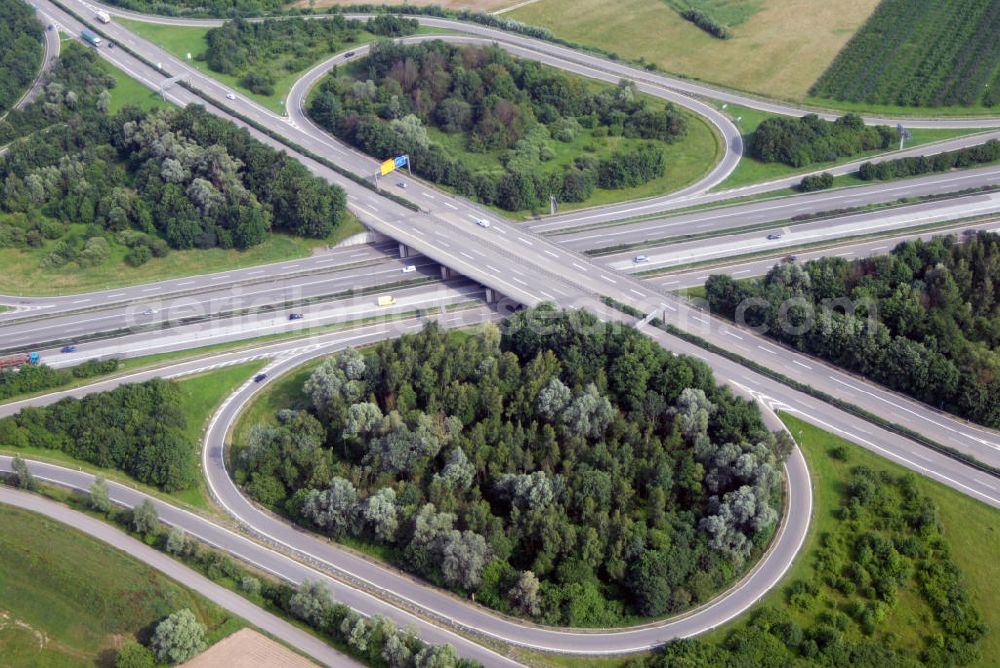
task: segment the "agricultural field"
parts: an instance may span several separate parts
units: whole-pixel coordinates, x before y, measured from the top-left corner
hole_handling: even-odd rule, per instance
[[[990,107],[1000,102],[1000,4],[994,0],[952,0],[948,2],[933,0],[884,0],[870,18],[811,89],[811,94],[820,99],[912,107]]]
[[[405,3],[412,6],[435,6],[453,10],[466,9],[474,11],[493,12],[509,8],[519,4],[523,0],[409,0]],[[318,9],[330,7],[358,5],[358,0],[296,0],[289,6],[299,8],[309,8]],[[362,4],[380,5],[400,5],[399,0],[368,0]]]
[[[697,8],[731,26],[732,38],[723,41],[711,36],[680,16],[673,0],[622,0],[612,3],[601,0],[539,0],[503,15],[530,24],[548,27],[557,36],[580,44],[601,48],[625,58],[653,63],[665,71],[770,97],[799,101],[806,97],[810,87],[825,71],[841,49],[875,9],[878,0],[836,0],[820,3],[809,0],[764,0],[738,3],[721,0],[686,0],[682,3]],[[740,23],[737,8],[755,7],[759,9]]]
[[[115,651],[127,640],[148,633],[152,625],[176,610],[189,607],[208,628],[206,641],[210,644],[244,627],[245,622],[152,569],[106,545],[60,523],[26,511],[0,505],[0,564],[0,664],[7,666],[41,666],[57,668],[87,665],[112,666]]]

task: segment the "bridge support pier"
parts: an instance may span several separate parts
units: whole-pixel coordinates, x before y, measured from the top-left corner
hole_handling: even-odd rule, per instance
[[[502,296],[492,288],[486,287],[485,290],[485,294],[484,298],[486,303],[491,305],[496,304],[499,299]]]
[[[409,257],[411,255],[411,251],[409,247],[402,243],[399,243],[398,247],[400,259]]]
[[[441,279],[445,281],[460,277],[460,274],[447,266],[441,265],[440,268]]]

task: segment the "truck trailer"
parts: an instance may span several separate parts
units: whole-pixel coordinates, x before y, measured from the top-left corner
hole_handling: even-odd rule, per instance
[[[38,352],[31,352],[29,353],[21,353],[0,357],[0,370],[12,369],[16,369],[26,365],[36,365],[40,363],[40,358]]]
[[[108,25],[111,21],[111,17],[107,12],[102,10],[96,13],[96,18],[101,22]]]
[[[83,29],[81,32],[81,37],[87,42],[95,47],[99,47],[102,43],[102,39],[92,31],[88,29]]]

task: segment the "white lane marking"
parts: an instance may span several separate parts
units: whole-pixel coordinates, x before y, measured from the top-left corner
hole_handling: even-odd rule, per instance
[[[430,199],[435,199],[434,195],[431,194],[425,191],[425,192],[420,193],[425,197],[426,197]]]
[[[543,291],[540,291],[540,294],[550,300],[554,301],[557,299],[556,298],[549,294]]]
[[[499,270],[491,265],[487,264],[486,267],[493,272],[498,274],[502,272]]]
[[[743,337],[728,330],[725,330],[724,333],[725,334],[739,340],[743,340]]]
[[[677,311],[676,307],[670,305],[664,304],[664,307],[669,310],[675,312]]]
[[[157,287],[153,287],[151,288],[147,288],[142,291],[145,292],[149,292],[161,290]]]
[[[452,204],[449,202],[444,202],[445,206],[446,206],[454,210],[458,210],[458,207],[453,204]]]
[[[460,251],[460,254],[467,258],[471,260],[472,260],[476,259],[471,255],[463,251]]]
[[[528,283],[516,277],[512,277],[512,280],[522,285],[527,286],[528,286]]]
[[[518,235],[516,238],[523,243],[530,246],[534,246],[532,242]]]
[[[424,232],[418,228],[413,228],[413,231],[417,234],[421,236],[426,236]]]
[[[124,293],[115,293],[117,294],[108,295],[107,298],[118,298],[124,296]]]
[[[263,271],[265,270],[255,270],[257,271],[253,271],[247,272],[247,275],[258,275],[266,272]]]
[[[546,249],[545,249],[544,252],[552,257],[556,258],[560,257],[555,253],[550,250]]]
[[[447,248],[449,248],[452,246],[446,242],[442,240],[438,242],[443,246]]]
[[[573,262],[572,265],[576,268],[582,271],[584,271],[586,270],[584,266],[577,264],[579,263]]]
[[[637,290],[630,288],[629,290],[640,297],[645,298],[646,296],[645,294]]]
[[[505,231],[501,228],[497,227],[493,227],[496,231],[506,236],[507,232]]]
[[[778,353],[777,351],[770,349],[760,345],[756,346],[762,350],[768,353],[775,355],[779,354]]]
[[[607,281],[613,284],[616,284],[616,281],[608,277],[603,274],[599,274],[600,277],[606,281]]]
[[[812,370],[812,367],[801,362],[797,360],[792,360],[794,364],[796,364],[801,367],[808,369],[808,370]]]
[[[692,319],[701,322],[705,324],[709,324],[708,320],[700,316],[696,315],[692,315]]]
[[[71,303],[74,304],[78,304],[90,302],[92,300],[89,298],[85,299],[72,301]]]

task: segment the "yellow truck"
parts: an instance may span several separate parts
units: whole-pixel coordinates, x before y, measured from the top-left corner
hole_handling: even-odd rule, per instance
[[[396,303],[396,299],[392,296],[380,296],[378,299],[378,306],[383,307],[393,305]]]

